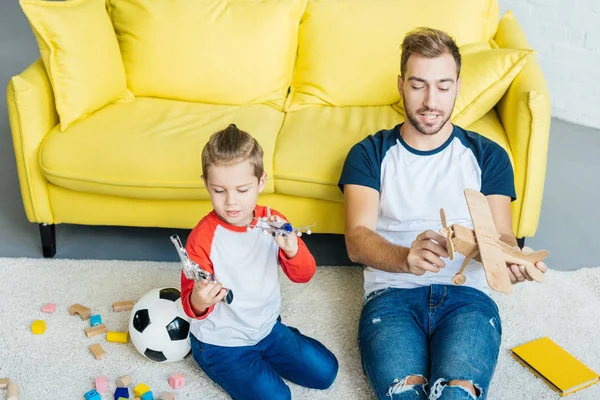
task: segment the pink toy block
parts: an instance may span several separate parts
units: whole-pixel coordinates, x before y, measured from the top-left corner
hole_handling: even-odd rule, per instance
[[[96,379],[95,384],[96,388],[96,392],[103,393],[108,391],[108,380],[107,376],[101,376],[97,378]]]
[[[185,377],[182,375],[178,373],[171,375],[169,381],[170,386],[174,389],[177,389],[183,387],[185,383]]]
[[[42,307],[41,311],[47,313],[51,313],[55,312],[56,308],[56,304],[52,303],[47,303]]]

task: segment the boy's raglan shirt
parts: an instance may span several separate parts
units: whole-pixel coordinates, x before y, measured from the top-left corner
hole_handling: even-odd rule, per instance
[[[220,302],[211,307],[201,316],[195,314],[190,303],[190,296],[195,283],[181,274],[181,297],[183,307],[187,315],[191,317],[190,333],[202,342],[223,346],[237,346],[254,345],[269,334],[280,313],[281,296],[278,271],[279,265],[291,281],[300,283],[309,281],[316,271],[316,264],[314,258],[302,240],[298,237],[298,253],[291,260],[277,245],[271,235],[263,234],[262,229],[252,229],[248,231],[246,227],[232,225],[222,220],[212,211],[199,222],[189,235],[186,245],[186,250],[190,258],[208,272],[225,287],[233,291],[234,298],[230,305]],[[255,218],[268,217],[269,208],[257,205],[254,211]],[[270,213],[285,219],[283,215],[271,209]],[[256,220],[251,224],[251,228],[264,222]]]
[[[426,230],[440,231],[441,227],[440,208],[444,209],[449,225],[458,224],[472,229],[472,222],[464,194],[466,188],[477,190],[486,195],[503,195],[515,200],[514,175],[508,154],[496,143],[478,134],[455,126],[448,140],[438,148],[430,151],[420,151],[409,146],[400,135],[400,124],[392,129],[379,131],[353,146],[346,159],[338,185],[343,192],[344,185],[349,184],[369,187],[379,192],[379,211],[375,231],[393,243],[408,248],[420,233]],[[458,271],[464,259],[463,255],[456,253],[454,260],[444,259],[447,266],[437,273],[427,272],[421,276],[405,273],[391,273],[367,267],[364,273],[366,294],[385,287],[411,288],[435,284],[452,284],[451,279]],[[478,262],[471,260],[464,272],[467,278],[465,285],[490,293],[483,269]]]

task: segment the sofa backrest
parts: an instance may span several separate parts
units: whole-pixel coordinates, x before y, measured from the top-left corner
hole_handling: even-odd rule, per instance
[[[497,0],[309,0],[300,28],[298,55],[290,96],[286,105],[286,110],[298,109],[308,105],[361,106],[390,105],[399,101],[399,95],[396,84],[400,68],[400,46],[407,32],[418,27],[425,26],[442,30],[452,35],[460,46],[468,43],[485,42],[493,37],[497,29],[499,13]]]
[[[289,111],[313,105],[352,106],[370,106],[395,104],[400,100],[395,82],[399,71],[400,45],[406,33],[416,27],[427,26],[443,30],[451,34],[460,46],[468,43],[485,42],[494,37],[498,22],[498,0],[159,0],[106,0],[121,50],[129,88],[134,95],[175,99],[214,104],[236,105],[262,103]]]
[[[281,108],[288,93],[296,54],[299,23],[306,5],[305,0],[167,0],[156,1],[140,0],[107,0],[107,5],[119,43],[127,76],[129,89],[137,96],[159,97],[215,104],[235,105],[257,103],[266,103]]]

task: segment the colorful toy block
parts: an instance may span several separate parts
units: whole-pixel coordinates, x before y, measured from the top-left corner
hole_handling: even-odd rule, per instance
[[[96,389],[99,393],[103,393],[108,391],[108,380],[107,376],[101,376],[97,378],[96,379],[95,383]]]
[[[33,334],[35,334],[39,335],[44,333],[46,329],[46,324],[44,320],[35,320],[31,325],[31,329]]]
[[[143,383],[139,383],[134,389],[134,396],[137,397],[142,397],[143,394],[148,392],[150,391],[150,387],[147,385]]]
[[[129,332],[108,332],[106,337],[106,341],[111,342],[128,343],[129,339]]]
[[[10,382],[10,379],[8,378],[0,378],[0,389],[6,388]]]
[[[117,387],[121,388],[123,387],[127,387],[132,383],[132,379],[131,376],[127,375],[123,376],[121,376],[117,381]]]
[[[80,316],[82,320],[86,320],[90,318],[91,314],[91,309],[80,304],[74,304],[70,307],[69,311],[70,315],[75,316],[73,315],[78,314]]]
[[[162,400],[174,400],[175,398],[173,393],[169,392],[162,392],[159,399]]]
[[[101,325],[102,323],[102,319],[100,315],[99,314],[95,314],[90,317],[90,325],[93,326]]]
[[[169,383],[170,385],[173,389],[177,389],[183,387],[185,383],[185,377],[178,373],[174,373],[176,374],[171,375],[169,379]]]
[[[123,311],[127,311],[132,309],[134,305],[134,301],[132,300],[127,300],[125,301],[120,301],[113,303],[113,311],[116,312]]]
[[[105,358],[106,354],[106,353],[100,344],[91,344],[89,348],[92,353],[97,360],[101,360]]]
[[[91,390],[85,394],[84,396],[86,400],[102,400],[100,394],[95,390]]]
[[[148,391],[141,396],[141,400],[152,400],[154,399],[152,391]]]
[[[47,313],[51,313],[55,312],[56,308],[56,304],[52,303],[47,303],[42,307],[41,311]]]
[[[120,398],[130,399],[129,398],[129,389],[127,388],[117,388],[114,394],[114,399],[117,400]]]

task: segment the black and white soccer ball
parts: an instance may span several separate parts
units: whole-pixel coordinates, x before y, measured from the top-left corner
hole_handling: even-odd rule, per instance
[[[173,288],[163,288],[152,290],[140,298],[134,306],[130,314],[129,327],[130,338],[135,348],[148,359],[157,362],[169,362],[181,360],[191,351],[189,336],[190,320],[183,309],[180,297],[180,290]]]

